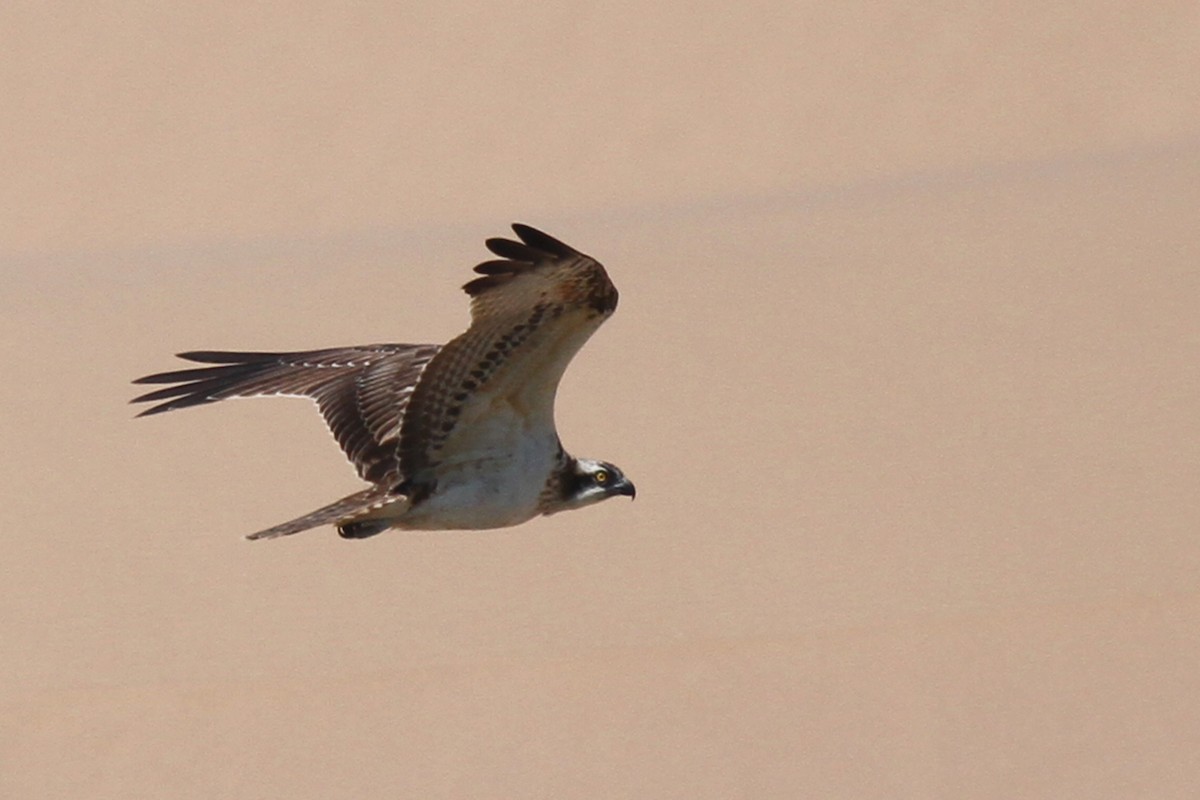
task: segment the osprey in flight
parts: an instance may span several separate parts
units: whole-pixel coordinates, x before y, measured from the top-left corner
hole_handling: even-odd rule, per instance
[[[493,237],[485,245],[500,258],[474,267],[479,276],[462,287],[471,298],[471,326],[448,344],[381,344],[287,353],[197,351],[178,354],[183,359],[213,366],[148,375],[135,384],[173,384],[137,397],[133,402],[160,401],[139,416],[241,397],[279,395],[304,397],[314,400],[332,433],[360,476],[372,486],[298,518],[249,535],[250,539],[274,538],[333,523],[343,538],[367,538],[390,528],[428,530],[497,528],[515,525],[537,516],[583,507],[617,495],[634,497],[635,487],[614,464],[567,455],[556,433],[553,410],[557,387],[569,361],[616,307],[619,294],[600,263],[535,228],[515,223],[513,229],[521,241]]]

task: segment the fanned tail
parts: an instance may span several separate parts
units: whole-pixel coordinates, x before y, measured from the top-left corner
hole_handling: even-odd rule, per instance
[[[392,505],[410,500],[406,495],[396,494],[380,485],[350,495],[305,515],[246,536],[249,540],[269,539],[290,535],[320,526],[334,524],[340,527],[348,526],[353,533],[345,538],[361,538],[386,529],[390,524],[384,520],[372,519],[373,513]]]

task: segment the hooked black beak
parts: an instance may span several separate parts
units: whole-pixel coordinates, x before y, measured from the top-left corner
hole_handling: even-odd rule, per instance
[[[611,487],[611,492],[616,495],[625,495],[634,500],[636,496],[636,489],[633,483],[628,480],[623,478],[620,482]]]

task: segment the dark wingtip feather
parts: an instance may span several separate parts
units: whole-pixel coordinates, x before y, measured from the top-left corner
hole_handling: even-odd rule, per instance
[[[166,400],[135,415],[141,417],[153,415],[173,410],[211,403],[214,399],[197,390],[196,384],[186,384],[178,386],[171,386],[141,395],[130,400],[130,404],[137,403],[152,402]]]
[[[512,228],[521,241],[497,237],[485,239],[485,246],[492,252],[505,258],[523,262],[535,262],[556,258],[565,258],[581,255],[578,251],[559,240],[533,227],[519,223],[513,223]]]
[[[485,240],[485,245],[491,252],[504,258],[519,262],[534,263],[545,259],[547,254],[528,244],[503,238],[493,237]]]
[[[504,273],[492,273],[479,278],[474,279],[463,285],[463,289],[469,296],[473,297],[495,286],[502,284],[514,274],[511,270]]]
[[[141,418],[159,414],[173,409],[173,405],[169,403],[164,403],[141,411],[135,415],[135,418]],[[139,399],[130,400],[131,403],[139,402]]]
[[[187,396],[174,398],[167,401],[143,410],[136,414],[134,418],[146,417],[174,410],[213,402],[206,398],[198,398],[194,396]],[[148,395],[132,399],[129,403],[148,402],[152,400]]]
[[[176,354],[180,358],[200,363],[223,364],[246,364],[280,358],[289,354],[274,352],[235,351],[190,351]]]
[[[139,384],[176,383],[182,382],[202,380],[214,377],[214,368],[220,371],[221,367],[205,367],[195,369],[172,371],[144,376],[134,380],[132,383]]]
[[[474,271],[483,275],[501,275],[513,272],[513,262],[509,260],[494,260],[481,263],[474,267]]]
[[[138,385],[173,384],[146,393],[132,399],[131,403],[164,401],[136,415],[141,417],[213,402],[221,398],[221,393],[258,374],[282,354],[274,353],[210,351],[191,351],[177,354],[179,358],[212,366],[156,373],[135,379],[131,382]]]
[[[513,223],[511,228],[524,243],[541,251],[557,257],[566,257],[580,255],[578,251],[561,241],[540,230],[521,223]]]
[[[506,280],[543,262],[561,258],[577,257],[581,254],[561,241],[533,227],[515,222],[511,227],[521,241],[496,237],[485,239],[485,245],[492,253],[501,256],[502,260],[490,260],[474,266],[474,271],[484,276],[469,282],[462,287],[469,295],[475,296],[489,289],[503,284]]]

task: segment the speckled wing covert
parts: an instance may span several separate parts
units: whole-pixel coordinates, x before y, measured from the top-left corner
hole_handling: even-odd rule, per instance
[[[600,262],[527,225],[512,225],[520,241],[498,238],[487,239],[486,247],[502,259],[480,263],[474,270],[482,275],[462,287],[471,298],[471,328],[441,348],[421,376],[401,426],[399,453],[401,472],[417,484],[436,479],[436,466],[442,459],[467,457],[474,446],[479,420],[486,420],[489,405],[499,396],[518,401],[529,428],[554,432],[553,406],[558,384],[570,360],[617,306],[618,293]]]

